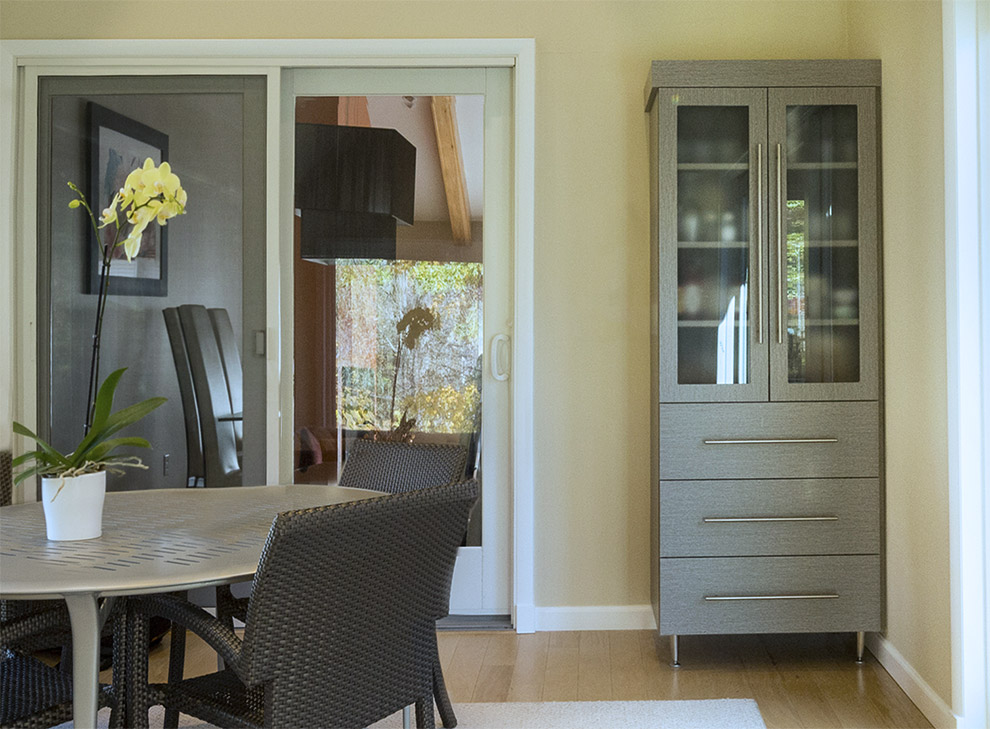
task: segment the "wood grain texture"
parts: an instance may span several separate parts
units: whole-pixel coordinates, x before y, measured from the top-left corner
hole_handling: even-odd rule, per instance
[[[930,729],[931,725],[869,652],[863,666],[854,664],[854,638],[847,634],[702,636],[682,636],[680,649],[682,668],[670,668],[666,640],[656,642],[654,631],[612,631],[604,632],[514,634],[510,633],[442,632],[438,634],[442,664],[455,711],[457,703],[477,701],[494,691],[479,681],[462,681],[458,675],[463,662],[454,662],[457,648],[464,646],[464,655],[480,656],[478,677],[487,661],[497,668],[512,655],[509,701],[549,701],[555,690],[548,680],[558,689],[570,685],[576,694],[581,666],[577,659],[585,635],[603,663],[599,675],[609,684],[594,690],[612,700],[641,700],[755,698],[768,729],[840,727],[844,729]],[[197,637],[189,636],[185,675],[190,678],[216,669],[216,654]],[[150,679],[163,681],[167,673],[168,637],[151,654]],[[100,678],[109,682],[108,670]]]
[[[875,631],[881,628],[880,564],[878,555],[775,557],[677,558],[661,559],[660,610],[659,633],[664,634],[717,634],[774,632]],[[835,598],[711,601],[707,597],[746,596],[792,596],[835,595]]]
[[[650,88],[683,86],[689,87],[762,87],[799,86],[881,86],[881,64],[879,60],[829,60],[750,60],[744,61],[722,60],[689,61],[673,60],[657,60],[652,62],[646,90],[647,105],[651,102]]]
[[[786,479],[782,480],[712,481],[663,481],[660,485],[660,548],[662,557],[844,554],[874,554],[880,551],[879,479]],[[713,518],[797,518],[802,517],[835,517],[835,520],[801,521],[705,522]]]
[[[760,403],[660,404],[660,478],[664,480],[733,478],[740,479],[878,477],[880,472],[877,402],[810,402],[806,403]],[[706,440],[811,439],[836,438],[834,443],[705,444]]]
[[[471,239],[471,214],[456,117],[455,100],[453,96],[435,96],[430,99],[442,177],[444,185],[453,239],[457,243],[469,243]]]

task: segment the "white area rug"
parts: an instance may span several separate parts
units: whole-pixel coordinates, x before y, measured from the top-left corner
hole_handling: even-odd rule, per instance
[[[557,702],[525,703],[458,703],[454,706],[458,721],[458,729],[578,729],[584,727],[599,729],[766,729],[754,699],[720,699],[716,700]],[[180,714],[179,726],[191,729],[214,729],[210,725]],[[402,726],[401,712],[373,725],[374,729],[389,729]],[[162,726],[163,714],[161,707],[155,707],[148,713],[152,729]],[[102,710],[99,715],[98,729],[106,729],[110,710]],[[72,729],[70,722],[61,725],[56,729]]]

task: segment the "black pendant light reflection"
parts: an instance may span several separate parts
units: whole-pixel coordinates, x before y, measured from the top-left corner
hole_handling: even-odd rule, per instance
[[[295,141],[295,207],[301,211],[301,258],[329,265],[347,259],[395,259],[397,222],[413,224],[416,148],[394,129],[297,123]]]

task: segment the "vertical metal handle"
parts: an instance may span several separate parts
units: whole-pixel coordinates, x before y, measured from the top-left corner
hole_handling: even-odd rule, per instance
[[[757,148],[757,195],[755,204],[751,207],[755,209],[757,220],[757,291],[758,313],[758,341],[761,345],[764,340],[763,330],[764,314],[763,287],[763,256],[764,234],[762,220],[762,201],[763,197],[762,168],[762,143],[758,143]]]
[[[779,345],[783,340],[783,312],[782,301],[783,297],[782,262],[783,215],[782,210],[782,148],[780,143],[776,144],[777,162],[776,177],[777,199],[777,295],[777,339]]]
[[[503,381],[507,380],[509,375],[508,366],[503,370],[500,364],[500,356],[503,351],[506,351],[509,343],[509,337],[505,334],[498,334],[492,337],[489,355],[490,363],[490,369],[493,379],[497,381]]]

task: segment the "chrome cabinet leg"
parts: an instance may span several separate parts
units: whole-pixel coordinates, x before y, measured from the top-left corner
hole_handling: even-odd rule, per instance
[[[859,631],[856,635],[856,663],[861,665],[864,661],[865,637],[865,631]]]
[[[674,634],[669,637],[670,641],[670,650],[672,662],[670,663],[671,667],[678,668],[680,667],[678,645],[678,635]]]
[[[411,706],[405,706],[402,711],[403,717],[403,729],[411,729]]]

